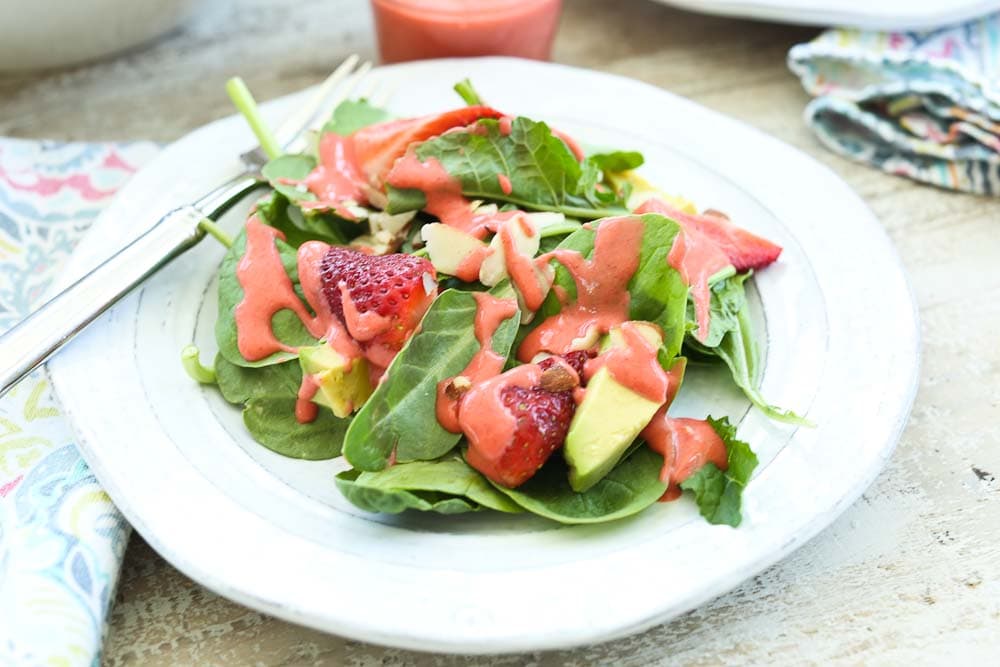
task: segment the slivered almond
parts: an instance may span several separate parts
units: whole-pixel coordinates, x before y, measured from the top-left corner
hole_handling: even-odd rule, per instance
[[[556,364],[542,372],[540,379],[540,387],[546,391],[557,392],[568,391],[578,386],[579,380],[576,374],[567,369],[560,364]]]
[[[457,400],[472,387],[471,382],[469,378],[464,376],[456,376],[447,383],[444,390],[445,395],[452,400]]]

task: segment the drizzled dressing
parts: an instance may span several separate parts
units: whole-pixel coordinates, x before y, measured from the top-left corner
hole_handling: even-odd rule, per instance
[[[597,357],[587,361],[584,368],[584,374],[587,381],[601,368],[606,368],[613,379],[643,397],[655,403],[665,403],[670,385],[670,380],[659,363],[657,356],[658,348],[643,336],[638,327],[647,325],[632,322],[624,322],[619,327],[622,337],[621,344],[610,348]]]
[[[339,216],[349,220],[355,220],[356,216],[346,207],[350,204],[366,204],[367,200],[364,194],[365,179],[361,174],[355,159],[352,139],[328,132],[323,134],[319,142],[319,164],[301,183],[317,197],[316,201],[303,201],[298,203],[303,210],[332,208]]]
[[[527,363],[542,351],[560,355],[572,350],[583,341],[592,340],[595,344],[599,336],[627,320],[630,300],[627,286],[638,267],[644,226],[641,219],[633,216],[605,219],[596,230],[592,259],[588,260],[574,250],[557,250],[540,257],[539,262],[554,256],[570,273],[577,287],[577,302],[565,306],[559,314],[547,318],[525,338],[518,350],[518,359]]]
[[[309,313],[295,292],[291,280],[285,270],[275,240],[285,238],[280,231],[261,222],[253,215],[246,224],[246,250],[237,267],[236,277],[244,292],[243,298],[235,308],[234,315],[237,331],[237,344],[241,355],[248,361],[258,361],[280,351],[295,353],[297,349],[281,342],[275,337],[272,327],[272,319],[277,312],[287,309],[295,313],[312,336],[320,339],[329,327],[329,318],[322,315],[314,316]]]
[[[698,339],[705,340],[709,333],[710,307],[710,294],[709,281],[710,277],[730,266],[731,262],[726,254],[713,240],[696,229],[682,224],[668,255],[668,262],[681,276],[690,289],[694,303],[698,328],[696,334]],[[673,218],[677,217],[674,209],[658,199],[652,198],[643,203],[635,212],[640,213],[659,213]]]
[[[492,337],[502,322],[514,316],[517,311],[517,303],[511,299],[499,299],[487,293],[477,291],[474,295],[477,303],[477,309],[474,321],[474,333],[480,347],[466,367],[459,375],[468,379],[474,386],[500,374],[507,359],[492,349]],[[459,419],[459,399],[449,397],[445,391],[454,378],[449,378],[438,383],[437,389],[436,414],[438,422],[447,430],[454,433],[463,432]],[[463,415],[463,421],[474,420],[478,417],[474,414],[470,416]]]

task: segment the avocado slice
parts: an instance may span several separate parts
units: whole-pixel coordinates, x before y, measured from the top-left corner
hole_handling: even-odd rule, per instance
[[[361,407],[373,391],[370,380],[368,360],[364,358],[348,359],[328,345],[299,348],[299,360],[304,374],[311,375],[317,384],[318,389],[312,400],[319,405],[330,408],[337,417],[343,418],[348,416],[356,409]]]
[[[569,479],[572,489],[577,492],[587,491],[611,471],[661,406],[658,402],[652,401],[617,382],[606,368],[601,368],[589,380],[584,398],[576,410],[567,434],[564,447],[564,457],[569,467]],[[644,337],[659,346],[663,342],[659,332],[654,326],[643,326],[641,330]],[[623,344],[620,330],[613,329],[603,343],[602,350]]]

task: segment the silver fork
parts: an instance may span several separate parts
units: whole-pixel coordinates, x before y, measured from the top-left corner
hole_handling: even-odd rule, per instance
[[[261,169],[268,159],[263,149],[259,146],[240,155],[241,169],[237,175],[189,204],[172,211],[159,220],[152,228],[46,303],[0,337],[0,397],[13,386],[140,283],[202,240],[206,234],[202,224],[204,220],[214,221],[249,193],[264,184]],[[352,54],[321,85],[309,103],[293,112],[273,134],[284,152],[294,152],[304,147],[304,135],[321,117],[358,88],[371,66],[369,62],[359,63],[359,58]]]

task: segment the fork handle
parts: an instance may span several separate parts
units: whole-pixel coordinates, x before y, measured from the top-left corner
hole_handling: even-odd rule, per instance
[[[0,336],[0,397],[138,284],[200,241],[204,234],[198,225],[207,215],[191,205],[170,212],[148,231],[69,287],[48,301],[28,317]]]

